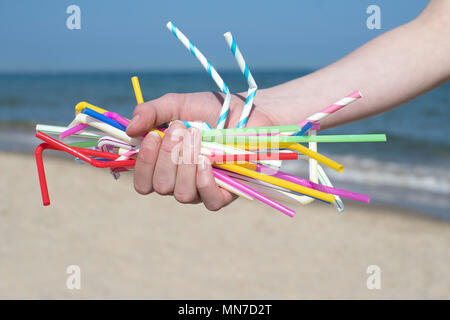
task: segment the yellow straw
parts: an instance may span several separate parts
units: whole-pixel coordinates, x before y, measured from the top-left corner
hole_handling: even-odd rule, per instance
[[[133,76],[131,79],[137,102],[139,104],[144,103],[144,101],[138,78],[137,76]]]
[[[137,102],[139,104],[143,103],[144,101],[142,93],[140,86],[138,77],[137,76],[133,76],[131,79],[133,87]],[[152,129],[148,132],[153,131],[157,132],[160,135],[161,139],[164,137],[164,133],[156,129]]]
[[[243,167],[231,164],[214,164],[214,166],[220,168],[253,178],[266,182],[300,193],[319,199],[332,203],[335,201],[335,197],[332,195],[312,189],[278,178],[271,176],[262,174],[258,172],[247,169]]]
[[[310,157],[311,158],[316,160],[324,165],[329,167],[341,173],[344,169],[343,165],[333,160],[302,145],[297,143],[287,142],[280,142],[277,144],[277,148],[285,148],[299,152]],[[242,149],[258,149],[258,144],[253,142],[247,143],[249,142],[237,142],[235,143],[226,143],[226,145],[231,145],[237,148]],[[261,147],[270,148],[271,144],[270,141],[266,143],[262,143]]]
[[[76,114],[80,113],[81,112],[87,107],[99,113],[103,113],[108,112],[108,111],[99,107],[93,105],[83,101],[81,102],[79,102],[75,107]]]

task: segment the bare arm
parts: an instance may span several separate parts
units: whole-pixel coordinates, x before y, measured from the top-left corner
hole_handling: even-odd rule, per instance
[[[336,62],[307,76],[259,92],[255,103],[268,110],[277,105],[284,106],[291,111],[277,116],[277,123],[284,124],[298,122],[354,91],[361,90],[364,98],[329,117],[320,124],[322,128],[333,127],[379,114],[401,105],[449,80],[450,74],[450,0],[432,0],[420,16],[413,21],[378,37]]]
[[[379,114],[398,106],[449,80],[450,74],[450,0],[432,0],[418,18],[411,22],[376,38],[335,63],[309,75],[268,89],[257,91],[254,108],[248,122],[248,126],[287,124],[296,123],[356,90],[361,90],[365,98],[337,112],[320,123],[322,128],[333,127]],[[170,155],[174,150],[174,131],[183,131],[183,149],[190,150],[200,145],[200,135],[178,123],[168,129],[162,142],[158,135],[148,134],[142,143],[135,168],[134,186],[137,191],[142,194],[154,192],[165,195],[173,195],[181,203],[194,203],[202,201],[209,210],[217,210],[231,202],[233,198],[229,192],[220,188],[215,184],[210,163],[206,158],[197,165],[190,163],[177,164],[170,161]],[[154,126],[173,120],[202,120],[214,125],[217,121],[223,98],[219,94],[207,92],[184,94],[168,94],[158,99],[146,102],[137,106],[134,112],[132,124],[126,129],[129,136],[141,136]],[[232,128],[236,126],[243,105],[242,96],[233,95],[231,101],[231,110],[227,126]]]

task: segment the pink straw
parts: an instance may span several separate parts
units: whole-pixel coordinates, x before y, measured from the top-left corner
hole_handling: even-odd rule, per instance
[[[262,194],[243,184],[223,173],[218,171],[217,169],[213,168],[213,173],[215,177],[220,179],[239,190],[246,193],[251,196],[270,206],[291,217],[295,217],[295,211],[294,211],[283,205]]]
[[[257,164],[256,172],[257,171],[259,172],[264,171],[265,174],[269,174],[282,179],[307,187],[323,192],[331,194],[340,196],[346,198],[367,203],[371,202],[370,201],[370,196],[349,191],[332,187],[321,185],[308,180],[303,179],[280,171],[276,171],[269,167],[259,164]]]
[[[90,126],[89,125],[82,123],[81,123],[77,125],[60,133],[59,137],[61,138],[59,139],[63,139],[74,134],[75,134],[80,131],[85,129]]]
[[[310,116],[306,119],[299,123],[299,125],[303,127],[308,121],[315,123],[325,118],[331,114],[335,112],[357,100],[362,97],[361,92],[359,91],[355,91],[344,98],[333,104],[314,114]],[[311,128],[315,131],[317,129]]]
[[[109,111],[102,114],[105,115],[105,116],[116,121],[122,125],[126,127],[129,125],[130,122],[131,121],[114,112],[111,112]]]

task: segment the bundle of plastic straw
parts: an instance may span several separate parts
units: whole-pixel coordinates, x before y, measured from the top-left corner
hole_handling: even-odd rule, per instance
[[[225,128],[229,107],[230,91],[217,72],[203,55],[170,21],[167,26],[172,32],[200,62],[226,96],[215,130],[207,123],[182,121],[188,126],[199,128],[202,134],[201,153],[209,158],[213,165],[213,174],[217,184],[240,197],[250,200],[258,200],[292,218],[296,212],[280,202],[307,204],[315,199],[327,204],[332,204],[341,212],[344,207],[342,198],[368,203],[370,196],[335,188],[319,163],[338,172],[345,170],[343,165],[317,152],[317,143],[380,142],[386,141],[385,134],[337,135],[317,135],[316,130],[324,118],[360,98],[361,94],[357,91],[317,113],[312,115],[297,125],[254,127],[245,128],[251,111],[257,86],[231,33],[224,35],[231,50],[249,86],[248,93],[237,128]],[[118,114],[85,102],[80,102],[75,107],[75,117],[67,127],[62,127],[38,124],[36,128],[36,136],[45,142],[36,148],[36,159],[44,206],[50,204],[42,157],[42,151],[49,149],[65,152],[75,157],[80,162],[85,162],[100,168],[108,168],[117,180],[121,173],[133,170],[142,139],[129,137],[125,132],[130,120]],[[309,160],[309,179],[294,176],[279,169],[283,161],[294,161],[305,158]],[[137,103],[142,104],[144,100],[138,78],[133,76],[132,83]],[[156,132],[163,138],[167,124],[150,130]],[[66,138],[72,139],[72,143],[63,143]],[[300,143],[309,143],[308,148]]]

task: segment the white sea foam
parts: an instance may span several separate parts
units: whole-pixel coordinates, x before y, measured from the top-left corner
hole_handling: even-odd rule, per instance
[[[338,173],[330,169],[325,168],[331,180],[343,182],[376,186],[385,186],[410,189],[425,192],[431,192],[444,195],[450,193],[450,167],[434,167],[423,164],[408,164],[396,162],[383,161],[371,158],[366,158],[353,155],[336,155],[330,157],[345,166],[344,172]],[[297,172],[303,175],[306,173],[306,163],[298,162],[286,162],[285,169],[291,172]]]

